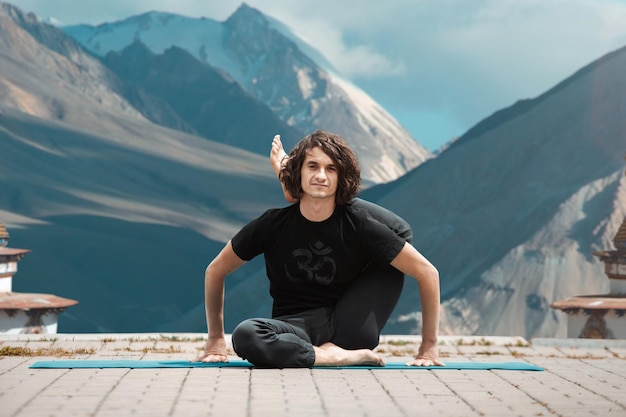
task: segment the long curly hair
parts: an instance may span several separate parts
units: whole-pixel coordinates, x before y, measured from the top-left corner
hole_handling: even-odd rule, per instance
[[[288,192],[294,197],[301,199],[303,195],[301,180],[301,170],[307,154],[311,149],[318,147],[331,159],[337,168],[338,183],[335,201],[337,205],[346,204],[356,197],[359,191],[361,182],[360,169],[356,156],[347,143],[342,137],[322,130],[317,130],[299,141],[290,153],[287,162],[278,176]]]

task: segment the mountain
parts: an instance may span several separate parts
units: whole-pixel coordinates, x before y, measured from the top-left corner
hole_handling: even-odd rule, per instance
[[[613,248],[611,240],[626,214],[626,180],[624,176],[626,145],[626,54],[625,48],[602,57],[535,99],[521,101],[481,121],[436,158],[427,162],[395,182],[366,191],[364,195],[404,216],[414,226],[415,244],[440,270],[444,303],[443,330],[453,334],[481,334],[566,337],[565,314],[549,309],[552,302],[572,295],[602,293],[609,289],[602,263],[590,255],[593,251]],[[405,325],[416,326],[412,320],[418,300],[405,298],[399,308],[405,316]]]
[[[259,102],[247,93],[232,79],[211,66],[198,60],[186,51],[173,45],[160,55],[154,54],[138,40],[119,53],[109,51],[103,62],[122,79],[168,104],[182,120],[193,129],[193,133],[208,138],[213,138],[230,145],[266,156],[268,152],[267,140],[279,131],[287,138],[295,139],[303,136],[303,134],[280,120],[267,106]],[[296,144],[287,140],[285,146]]]
[[[262,97],[271,83],[258,79],[264,87],[252,92],[245,82],[251,74],[269,74],[261,55],[275,59],[269,38],[282,43],[283,61],[305,65],[302,43],[288,41],[285,28],[245,5],[224,23],[153,13],[114,24],[81,29],[99,36],[101,46],[120,38],[120,47],[96,56],[66,34],[11,6],[0,2],[0,217],[11,233],[10,246],[33,249],[21,263],[13,284],[16,291],[48,292],[79,300],[80,304],[62,314],[59,331],[204,331],[202,276],[204,268],[237,229],[269,207],[285,204],[266,157],[225,143],[249,146],[241,135],[232,143],[227,122],[205,138],[200,113],[183,112],[182,104],[159,90],[159,83],[184,91],[187,79],[175,80],[177,63],[204,82],[216,81],[214,91],[230,85],[215,103],[245,103],[261,114],[269,109],[279,115],[281,107]],[[440,269],[443,301],[442,334],[565,336],[565,315],[548,308],[551,302],[573,295],[605,292],[609,287],[601,264],[591,256],[592,251],[612,248],[611,239],[626,214],[626,184],[624,154],[626,150],[626,49],[621,49],[592,63],[537,98],[521,101],[482,120],[444,151],[391,182],[366,189],[362,195],[399,213],[414,227],[415,245]],[[243,317],[269,314],[269,300],[262,260],[256,259],[227,279],[225,319],[228,332]],[[407,287],[385,333],[417,333],[419,324],[416,282],[407,278]],[[302,74],[328,81],[320,91],[327,92],[339,85],[331,68],[310,64]],[[204,94],[185,93],[199,108],[215,102]],[[289,78],[279,64],[273,75]],[[294,109],[302,89],[294,89]],[[243,17],[250,19],[247,26],[235,24]],[[324,104],[340,113],[329,98]],[[256,42],[237,43],[250,35]],[[184,43],[172,44],[175,33]],[[107,26],[116,37],[105,37]]]
[[[398,122],[359,88],[338,75],[312,48],[308,47],[282,24],[243,3],[224,23],[205,18],[192,18],[160,12],[152,12],[129,18],[122,21],[95,26],[85,25],[67,26],[64,30],[93,53],[104,58],[111,51],[119,53],[139,40],[158,56],[174,46],[183,49],[201,61],[219,69],[234,79],[251,95],[268,106],[282,120],[299,131],[307,133],[320,128],[340,134],[353,145],[363,167],[363,176],[366,183],[379,183],[395,179],[431,157],[431,153],[414,140]],[[288,143],[294,143],[299,139],[283,134]]]
[[[24,14],[18,9],[6,3],[0,3],[0,17],[3,23],[0,27],[0,47],[2,71],[2,88],[0,92],[3,105],[46,119],[62,120],[68,123],[88,127],[93,120],[88,103],[97,101],[102,109],[119,113],[129,117],[144,120],[142,114],[130,105],[119,93],[120,82],[96,59],[83,51],[81,46],[58,30],[50,26],[40,24],[33,14]],[[51,78],[67,88],[57,88],[47,83]],[[43,66],[49,73],[41,76]]]
[[[266,157],[152,123],[119,93],[125,84],[99,60],[58,29],[39,23],[36,18],[8,4],[0,3],[0,203],[0,217],[11,233],[10,246],[32,249],[32,253],[21,262],[14,283],[14,291],[47,292],[79,300],[79,304],[62,315],[59,324],[60,332],[119,331],[149,331],[179,320],[201,303],[203,298],[203,270],[231,235],[266,208],[283,204],[282,194]],[[235,274],[228,284],[227,293],[238,290],[240,283],[262,267],[254,262]],[[59,46],[49,47],[32,33],[48,33],[45,39],[58,38]],[[254,301],[263,300],[263,295],[254,294]],[[235,300],[229,308],[239,310]]]

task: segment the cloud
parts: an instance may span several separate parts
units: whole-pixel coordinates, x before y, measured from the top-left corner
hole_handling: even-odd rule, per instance
[[[626,3],[615,0],[477,0],[470,2],[463,0],[395,0],[383,2],[317,0],[314,7],[307,1],[294,2],[283,0],[270,2],[257,1],[250,4],[290,25],[292,29],[320,51],[338,68],[363,87],[394,114],[402,114],[404,124],[414,124],[414,134],[420,137],[419,127],[408,119],[411,114],[427,123],[432,119],[441,127],[441,120],[450,120],[459,135],[486,116],[520,99],[535,97],[601,56],[626,44]],[[440,141],[453,136],[452,130],[441,134]]]
[[[302,39],[320,51],[339,72],[351,78],[393,77],[405,74],[406,66],[401,58],[391,60],[381,52],[364,43],[356,41],[352,45],[346,40],[342,31],[331,22],[308,18],[304,19],[300,16],[290,16],[285,20],[278,18],[282,21],[287,21],[292,30]]]
[[[522,2],[510,0],[490,0],[469,2],[458,0],[444,2],[419,2],[420,7],[408,8],[384,28],[379,17],[375,22],[351,29],[349,36],[365,44],[374,51],[383,51],[390,62],[401,60],[405,68],[403,73],[391,79],[356,79],[370,94],[394,114],[403,115],[401,121],[406,125],[411,124],[413,135],[425,141],[425,135],[439,135],[434,142],[443,141],[460,134],[488,115],[521,99],[535,97],[603,55],[626,45],[626,5],[622,2],[607,0],[588,1],[582,0],[526,0]],[[431,125],[441,126],[441,120],[450,120],[449,126],[461,130],[431,129]]]
[[[537,96],[602,55],[626,45],[626,1],[620,0],[391,0],[384,2],[372,2],[368,0],[272,0],[246,0],[248,4],[281,21],[322,53],[338,70],[352,79],[408,126],[415,137],[437,143],[459,135],[486,116],[520,99]],[[109,0],[105,2],[85,2],[81,0],[20,0],[15,4],[25,10],[32,10],[42,17],[53,16],[66,23],[113,21],[150,10],[158,10],[186,15],[224,20],[240,5],[241,1],[171,0]]]
[[[92,1],[76,0],[15,0],[9,2],[26,12],[33,12],[43,19],[52,17],[67,25],[83,23],[96,25],[102,23],[120,20],[135,15],[144,13],[148,11],[160,11],[174,13],[194,17],[209,17],[218,20],[223,20],[240,5],[242,1],[228,0],[209,2],[202,0],[135,0],[131,1],[123,0]]]

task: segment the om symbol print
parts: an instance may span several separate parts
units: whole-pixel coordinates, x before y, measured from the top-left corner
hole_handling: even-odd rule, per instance
[[[326,285],[330,284],[334,279],[336,271],[336,265],[334,259],[328,255],[332,252],[332,247],[326,247],[320,240],[314,244],[309,246],[309,249],[303,248],[294,250],[292,254],[297,263],[297,268],[302,273],[297,276],[293,276],[289,271],[285,264],[285,272],[290,281],[294,282],[303,281],[309,282],[313,281],[319,284]]]

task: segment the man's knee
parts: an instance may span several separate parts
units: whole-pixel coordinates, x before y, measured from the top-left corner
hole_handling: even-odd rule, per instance
[[[260,324],[258,320],[254,319],[247,319],[239,324],[232,333],[231,338],[234,351],[239,356],[246,359],[250,354],[254,354],[253,351],[258,349],[257,339],[258,337],[258,329]]]
[[[297,330],[288,331],[282,327],[280,322],[261,319],[249,319],[240,323],[232,333],[232,344],[237,355],[247,360],[256,366],[269,367],[309,367],[314,363],[315,357],[313,348],[308,340],[304,340],[305,334],[297,335]]]
[[[253,319],[243,320],[234,330],[231,337],[234,351],[239,356],[258,366],[266,366],[273,367],[281,357],[276,352],[277,349],[275,345],[279,338],[275,328],[264,319]]]

